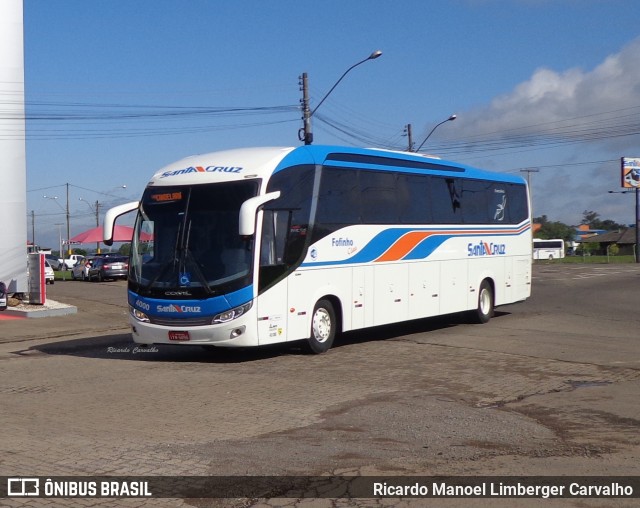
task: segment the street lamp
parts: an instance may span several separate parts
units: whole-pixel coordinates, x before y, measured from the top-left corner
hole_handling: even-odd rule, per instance
[[[69,201],[69,185],[67,182],[66,187],[66,208],[61,205],[58,201],[58,196],[51,196],[43,195],[43,198],[52,200],[65,212],[66,218],[67,242],[68,254],[71,255],[71,250],[69,241],[70,235],[70,224]],[[65,253],[61,253],[63,260],[65,257]]]
[[[450,121],[454,121],[457,117],[457,115],[456,114],[452,114],[445,120],[435,125],[419,146],[419,147],[414,151],[419,152],[422,147],[429,138],[438,127],[443,124]]]
[[[63,211],[65,211],[64,207],[57,201],[59,199],[58,196],[51,196],[43,195],[42,197],[45,199],[53,200],[58,206],[62,208]]]
[[[95,210],[94,208],[87,200],[81,197],[80,196],[79,201],[85,202],[90,209],[95,213],[96,223],[96,227],[99,227],[99,210],[100,204],[98,200],[95,201]],[[96,253],[100,254],[100,242],[96,242]]]
[[[90,209],[95,215],[96,219],[96,226],[99,226],[99,205],[100,207],[99,201],[96,200],[95,205],[95,207],[85,199],[81,197],[80,196],[79,201],[85,202]]]
[[[70,232],[70,222],[69,199],[69,188],[70,184],[66,182],[66,209],[64,208],[66,216],[67,234],[67,240],[68,254],[71,255],[71,248],[68,242],[69,238],[71,237]],[[49,197],[45,195],[44,198],[49,199],[57,200],[58,198],[57,196]],[[63,207],[56,201],[61,208]]]
[[[634,190],[614,191],[608,191],[608,193],[613,194],[626,194],[630,193],[635,192],[635,259],[636,263],[640,263],[640,197],[640,188],[636,187]]]
[[[302,85],[303,97],[302,101],[303,107],[303,128],[299,130],[299,140],[304,141],[305,145],[310,145],[313,141],[313,136],[311,124],[311,118],[317,110],[347,74],[356,67],[367,61],[376,59],[382,55],[382,51],[376,50],[366,58],[356,63],[347,69],[320,101],[313,110],[309,110],[308,83],[307,72],[303,73],[302,78]]]
[[[54,225],[58,226],[59,238],[59,257],[64,257],[64,253],[62,247],[63,247],[62,243],[62,239],[61,226],[65,225],[62,223],[55,223]]]

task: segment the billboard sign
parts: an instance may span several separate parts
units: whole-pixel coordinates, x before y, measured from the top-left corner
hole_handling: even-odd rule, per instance
[[[621,184],[623,188],[640,188],[640,158],[631,158],[623,157],[621,160]]]

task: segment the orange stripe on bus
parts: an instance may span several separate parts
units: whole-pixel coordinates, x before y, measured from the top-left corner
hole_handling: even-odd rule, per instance
[[[373,262],[396,261],[401,259],[405,256],[423,240],[428,237],[434,235],[449,235],[453,236],[458,235],[473,236],[477,235],[494,234],[503,235],[518,234],[528,229],[530,225],[526,224],[517,229],[501,230],[490,229],[486,230],[445,230],[423,231],[415,231],[409,232],[400,237],[391,247]]]

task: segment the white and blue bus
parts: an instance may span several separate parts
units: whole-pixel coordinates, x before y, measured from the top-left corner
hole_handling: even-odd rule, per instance
[[[137,209],[128,280],[128,298],[133,339],[136,343],[217,346],[252,346],[303,340],[307,349],[318,354],[329,349],[339,332],[458,312],[468,312],[478,322],[488,322],[496,306],[521,301],[530,296],[532,255],[531,220],[527,185],[522,177],[485,171],[413,153],[329,146],[302,146],[295,148],[254,148],[223,151],[186,158],[163,168],[154,174],[140,201],[109,209],[105,218],[105,243],[110,243],[116,217]]]

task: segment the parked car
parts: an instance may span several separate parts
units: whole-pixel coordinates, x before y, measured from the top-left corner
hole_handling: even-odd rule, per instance
[[[71,272],[71,276],[73,280],[82,280],[84,281],[89,280],[89,268],[90,268],[94,258],[88,257],[79,261],[72,267]]]
[[[59,263],[59,270],[68,270],[74,266],[78,262],[84,259],[84,255],[72,254],[65,258],[66,259],[60,258],[58,259]]]
[[[44,262],[45,266],[45,284],[54,284],[55,280],[55,276],[54,271],[51,265],[47,259],[46,258]]]
[[[51,254],[45,254],[45,259],[49,264],[53,270],[59,270],[60,268],[60,263],[58,257],[55,256]]]
[[[88,276],[89,280],[93,280],[102,281],[106,279],[114,279],[121,278],[126,279],[128,272],[128,257],[124,256],[111,256],[107,257],[95,257],[91,262],[91,266],[88,271]]]

